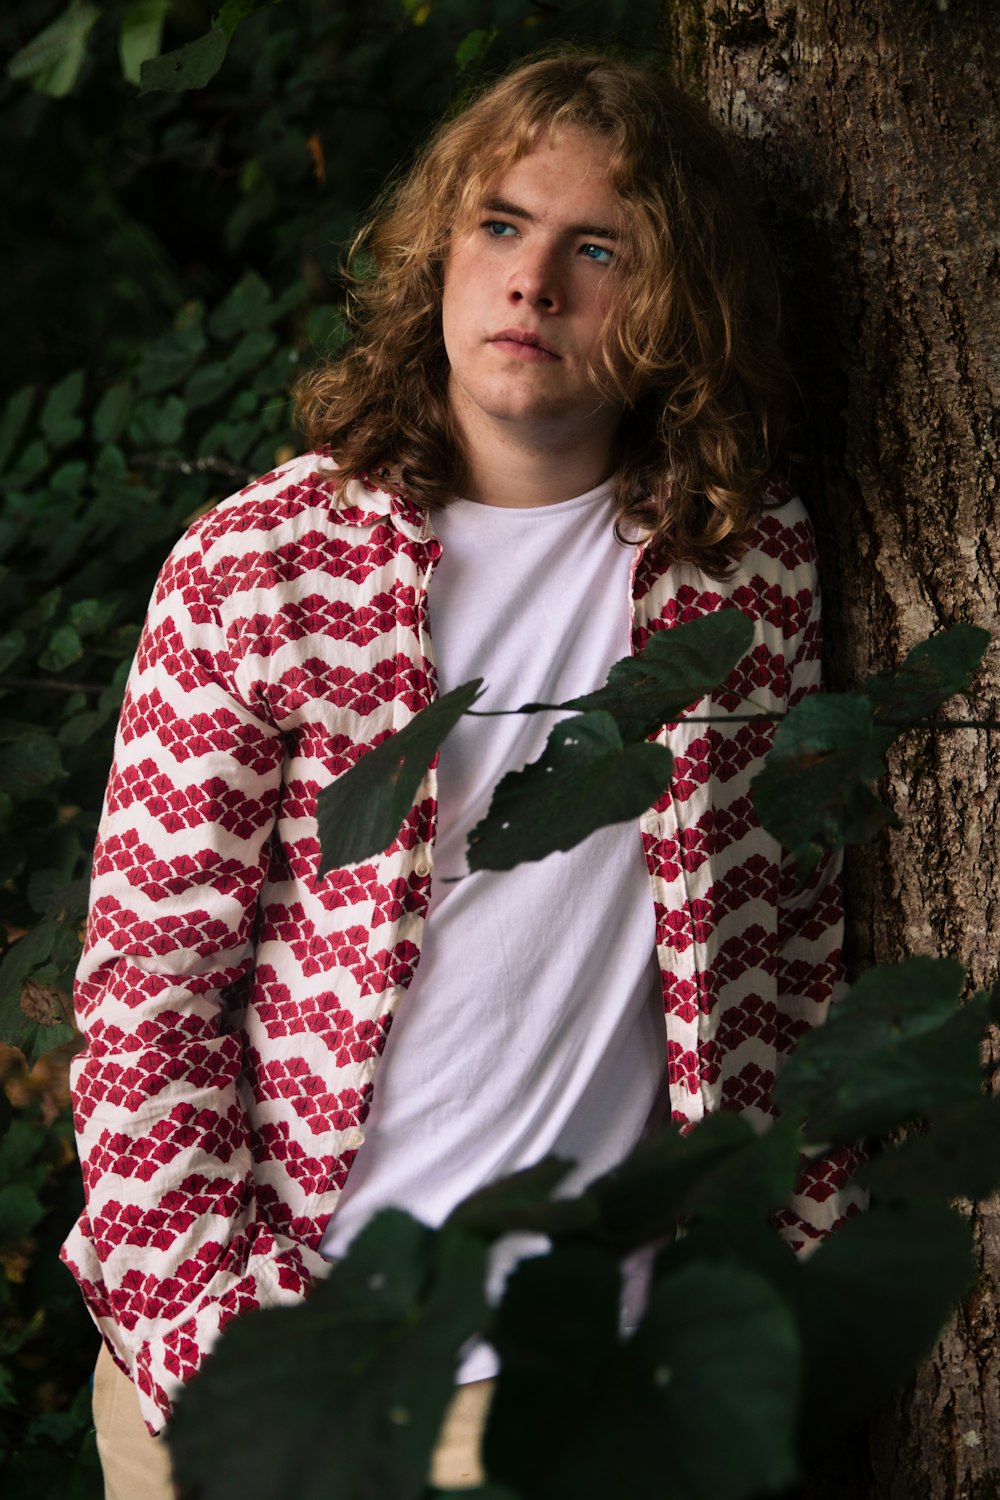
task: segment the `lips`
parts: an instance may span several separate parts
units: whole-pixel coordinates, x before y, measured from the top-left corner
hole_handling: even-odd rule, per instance
[[[529,330],[512,328],[503,330],[491,336],[488,342],[492,343],[518,346],[527,354],[531,351],[535,353],[536,357],[558,359],[562,356],[536,334]]]

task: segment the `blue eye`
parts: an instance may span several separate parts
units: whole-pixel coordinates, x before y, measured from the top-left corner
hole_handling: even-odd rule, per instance
[[[486,221],[483,226],[484,228],[491,237],[505,237],[517,233],[516,227],[504,221]]]
[[[606,265],[611,263],[614,252],[608,248],[590,243],[581,247],[581,253],[587,258],[592,259],[595,263]]]

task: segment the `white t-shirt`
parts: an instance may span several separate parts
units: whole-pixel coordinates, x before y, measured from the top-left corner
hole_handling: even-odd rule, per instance
[[[600,830],[575,847],[505,872],[467,873],[466,835],[486,812],[501,775],[539,757],[558,713],[462,719],[442,748],[438,776],[438,824],[431,897],[420,962],[395,1018],[375,1083],[365,1138],[322,1242],[323,1255],[336,1259],[373,1214],[387,1205],[403,1207],[427,1224],[438,1226],[460,1200],[488,1183],[554,1154],[578,1163],[559,1192],[574,1192],[618,1162],[642,1135],[665,1079],[666,1055],[651,893],[637,821]],[[631,549],[614,539],[610,481],[581,497],[542,507],[513,510],[456,500],[434,519],[443,550],[429,588],[430,626],[442,694],[476,675],[485,678],[486,691],[476,708],[513,708],[529,701],[560,702],[602,685],[612,662],[629,653]],[[489,1283],[495,1296],[516,1259],[547,1247],[539,1236],[509,1235],[495,1249]],[[495,1374],[494,1352],[480,1343],[461,1366],[460,1382]]]

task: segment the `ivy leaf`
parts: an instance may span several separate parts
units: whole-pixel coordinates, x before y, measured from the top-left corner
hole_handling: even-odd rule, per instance
[[[63,447],[80,436],[84,429],[84,424],[75,414],[83,394],[84,384],[84,375],[81,369],[65,377],[51,389],[44,403],[40,418],[40,424],[44,435],[51,448]]]
[[[193,41],[142,63],[140,70],[140,96],[156,91],[175,93],[204,87],[219,70],[225,58],[228,44],[227,32],[218,24],[214,24],[207,33]]]
[[[138,391],[144,395],[156,394],[175,388],[197,363],[205,347],[206,339],[200,327],[196,324],[173,329],[143,348],[137,372]]]
[[[22,630],[13,629],[0,636],[0,673],[6,672],[22,653],[27,644],[27,638]]]
[[[35,387],[28,385],[21,388],[10,397],[3,410],[3,415],[0,419],[0,473],[4,470],[16,448],[28,419],[35,396]]]
[[[894,735],[875,723],[871,702],[861,695],[820,694],[807,697],[794,707],[779,725],[766,764],[753,782],[752,799],[762,826],[793,854],[803,881],[825,852],[843,845],[870,841],[885,825],[896,825],[896,819],[865,783],[885,773],[885,752]]]
[[[912,649],[898,669],[877,674],[867,681],[863,690],[873,704],[876,721],[898,730],[909,727],[928,718],[949,698],[968,691],[971,677],[979,665],[992,636],[985,629],[962,623],[920,643]]]
[[[232,1322],[200,1376],[194,1396],[182,1395],[168,1433],[180,1487],[190,1486],[205,1500],[268,1500],[291,1489],[298,1500],[355,1500],[359,1497],[422,1496],[430,1459],[452,1391],[459,1350],[485,1323],[486,1244],[456,1231],[431,1231],[400,1210],[387,1210],[375,1216],[353,1243],[346,1257],[301,1307],[274,1309]],[[218,1463],[219,1445],[228,1455],[226,1464]]]
[[[482,678],[466,682],[422,709],[401,731],[386,738],[319,794],[317,806],[318,833],[321,849],[319,873],[371,858],[390,847],[413,804],[420,784],[435,753],[460,718],[481,695]]]
[[[668,629],[652,632],[641,654],[623,659],[612,665],[606,685],[596,691],[572,700],[561,706],[584,711],[601,710],[614,716],[625,739],[643,739],[660,726],[672,722],[706,694],[721,686],[752,645],[754,628],[751,620],[736,609],[726,609]]]
[[[261,331],[272,322],[278,310],[272,299],[270,289],[257,272],[247,272],[214,310],[209,321],[209,328],[213,337],[227,341],[251,331]]]
[[[33,977],[42,984],[49,975],[54,977],[62,963],[74,957],[79,950],[75,935],[59,921],[41,921],[11,946],[0,965],[0,1042],[22,1049],[30,1063],[42,1052],[72,1037],[71,1026],[40,1025],[22,1006],[25,986]]]
[[[54,631],[50,638],[45,649],[38,658],[38,664],[45,671],[59,673],[83,657],[83,645],[77,630],[70,624],[62,624]]]
[[[575,846],[599,828],[638,817],[668,786],[674,758],[666,747],[650,743],[625,743],[614,719],[609,712],[591,712],[564,720],[554,728],[540,758],[519,771],[508,773],[496,787],[487,815],[469,835],[468,861],[470,870],[501,870]]]
[[[915,956],[895,965],[870,969],[831,1010],[825,1024],[800,1038],[777,1081],[774,1096],[780,1112],[808,1116],[806,1139],[816,1142],[850,1141],[863,1135],[880,1135],[911,1118],[979,1097],[981,1091],[980,1042],[988,1020],[988,1001],[985,994],[959,1008],[958,999],[966,974],[955,960]]]
[[[225,0],[219,13],[218,20],[227,37],[231,38],[240,22],[252,14],[265,8],[276,0]]]
[[[45,1210],[34,1190],[24,1183],[14,1183],[0,1187],[0,1245],[9,1246],[28,1235],[44,1216]]]
[[[89,33],[101,14],[100,7],[85,0],[73,0],[68,8],[53,22],[16,53],[7,66],[8,77],[28,81],[36,90],[54,97],[62,97],[72,89],[84,61]]]
[[[187,408],[179,396],[171,394],[161,399],[146,398],[137,404],[131,417],[128,430],[129,436],[134,443],[155,448],[169,447],[177,443],[182,435],[187,414]]]
[[[458,45],[455,54],[455,63],[459,72],[464,72],[470,65],[477,65],[482,62],[498,33],[496,29],[480,29],[469,32]]]
[[[51,735],[29,730],[7,744],[0,751],[0,788],[18,795],[32,795],[65,775],[56,741]]]
[[[160,49],[164,21],[170,4],[170,0],[125,0],[122,10],[118,45],[122,74],[128,82],[139,85],[142,64],[156,57]]]
[[[99,444],[112,444],[116,442],[123,430],[132,406],[133,395],[130,385],[123,383],[117,383],[107,388],[103,393],[95,409],[92,421],[94,437]]]

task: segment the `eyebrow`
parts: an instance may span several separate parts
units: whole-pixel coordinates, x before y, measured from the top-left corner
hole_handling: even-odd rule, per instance
[[[533,224],[538,222],[537,217],[524,208],[502,198],[489,197],[483,205],[484,211],[503,213],[512,216],[521,218],[527,222]],[[611,227],[588,224],[576,224],[568,226],[568,232],[574,235],[584,235],[616,241],[618,237],[617,231]]]

